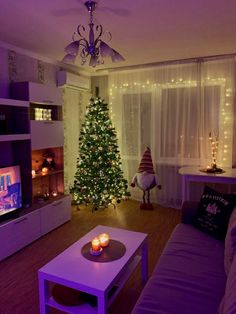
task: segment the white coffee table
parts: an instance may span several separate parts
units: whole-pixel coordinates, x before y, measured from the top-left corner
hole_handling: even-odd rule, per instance
[[[126,282],[141,260],[142,280],[145,282],[148,278],[147,234],[116,228],[106,226],[98,225],[83,237],[57,256],[38,271],[40,303],[40,314],[49,313],[50,307],[59,309],[67,313],[93,314],[106,314],[110,305]],[[123,257],[117,260],[111,262],[101,263],[88,260],[81,255],[81,248],[95,237],[104,232],[109,234],[111,239],[122,242],[126,247],[126,251]],[[59,284],[81,291],[85,292],[97,297],[97,308],[87,303],[77,306],[64,306],[57,303],[49,293],[49,282]],[[116,285],[116,289],[113,295],[108,299],[108,292]]]

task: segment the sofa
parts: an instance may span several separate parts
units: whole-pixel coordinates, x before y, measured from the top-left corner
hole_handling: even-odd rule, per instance
[[[195,227],[192,223],[195,216],[199,203],[195,202],[185,202],[182,207],[182,218],[181,223],[177,225],[173,231],[151,276],[145,286],[132,311],[132,314],[150,314],[154,313],[163,314],[236,314],[236,253],[231,259],[227,277],[225,267],[225,241],[219,240],[204,232]],[[234,223],[236,227],[236,208],[234,211]],[[228,239],[232,235],[227,231]]]

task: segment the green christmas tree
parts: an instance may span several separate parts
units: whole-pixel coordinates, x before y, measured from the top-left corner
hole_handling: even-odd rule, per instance
[[[76,204],[89,203],[93,204],[93,210],[113,204],[130,195],[131,194],[127,191],[128,185],[127,181],[123,177],[123,173],[121,169],[121,160],[118,148],[115,128],[112,125],[109,115],[108,105],[100,98],[94,98],[96,99],[91,99],[86,111],[85,120],[81,127],[79,141],[79,154],[77,160],[77,169],[73,186],[70,190],[73,196],[73,200]]]

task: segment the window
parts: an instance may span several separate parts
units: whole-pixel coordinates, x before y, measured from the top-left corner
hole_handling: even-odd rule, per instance
[[[151,144],[151,101],[152,93],[145,93],[143,94],[123,94],[123,110],[122,143],[122,153],[127,156],[134,157],[138,157],[144,152],[145,148]]]
[[[208,142],[209,131],[219,135],[219,119],[220,97],[220,86],[206,86],[202,88],[203,95],[202,96],[198,87],[191,87],[169,88],[162,89],[161,98],[160,123],[161,124],[160,149],[160,158],[188,158],[199,159],[201,155],[203,146],[208,145],[207,140]],[[201,142],[205,140],[205,144]]]

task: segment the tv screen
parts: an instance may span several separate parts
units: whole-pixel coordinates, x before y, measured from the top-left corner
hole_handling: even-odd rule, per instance
[[[22,206],[21,184],[20,167],[17,165],[13,166],[5,167],[4,168],[0,168],[0,217],[13,211],[14,211]]]

